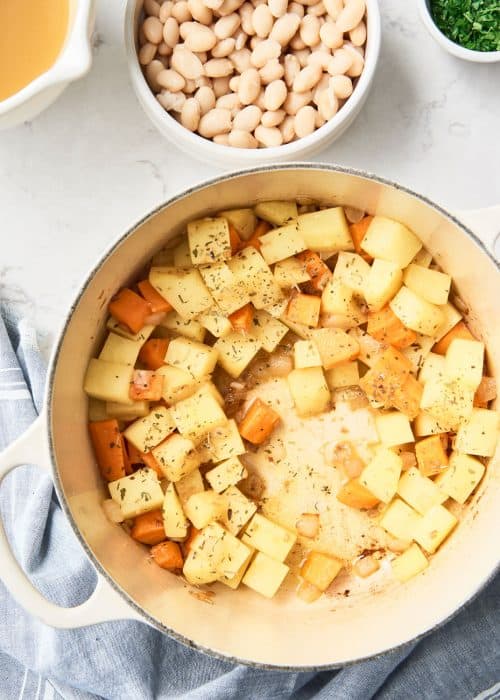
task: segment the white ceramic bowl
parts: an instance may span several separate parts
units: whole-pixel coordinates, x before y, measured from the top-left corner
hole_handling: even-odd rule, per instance
[[[94,18],[95,0],[70,0],[70,8],[69,25],[64,44],[56,61],[50,69],[38,77],[21,90],[5,100],[0,101],[0,129],[12,127],[32,119],[54,102],[68,85],[87,73],[91,65],[91,49],[90,38],[93,28]]]
[[[136,40],[138,24],[141,16],[143,0],[128,0],[125,16],[125,43],[129,70],[134,90],[143,109],[163,136],[190,155],[203,161],[226,168],[237,166],[250,166],[259,164],[294,160],[314,155],[338,137],[348,128],[360,111],[366,99],[373,80],[378,60],[381,38],[381,26],[378,0],[366,0],[367,10],[367,40],[364,69],[351,96],[332,119],[308,136],[285,145],[259,149],[243,149],[219,145],[187,130],[165,111],[155,98],[144,77],[138,61]]]
[[[425,26],[431,35],[444,50],[458,58],[472,62],[483,63],[487,63],[500,62],[500,51],[492,51],[486,52],[473,50],[463,47],[447,38],[436,25],[430,11],[430,4],[429,0],[419,0],[420,15]]]

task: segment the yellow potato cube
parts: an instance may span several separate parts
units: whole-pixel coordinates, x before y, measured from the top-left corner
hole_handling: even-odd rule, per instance
[[[458,430],[455,442],[455,449],[460,452],[467,454],[486,457],[490,457],[494,455],[498,439],[499,427],[499,415],[497,411],[479,408],[473,408],[471,415],[466,422],[462,423]]]
[[[456,338],[451,343],[447,351],[445,358],[445,375],[449,378],[456,379],[469,386],[473,387],[474,391],[479,385],[483,375],[484,353],[484,344],[478,341]]]
[[[443,437],[445,437],[447,442],[447,434],[443,435],[435,434],[417,442],[415,446],[415,455],[420,473],[424,476],[434,476],[440,473],[448,466],[448,456],[443,443]]]
[[[299,416],[308,416],[323,412],[328,409],[331,400],[330,391],[326,382],[322,367],[307,367],[309,368],[295,369],[290,372],[287,378],[289,387],[295,406],[295,408]]]
[[[193,585],[198,585],[210,583],[216,581],[219,575],[219,571],[225,555],[225,540],[228,533],[217,523],[214,522],[202,529],[195,539],[184,562],[183,573],[187,581]]]
[[[229,315],[246,304],[251,301],[249,289],[244,279],[237,279],[229,267],[226,263],[214,263],[216,264],[199,267],[199,271],[207,287],[221,312],[226,315]]]
[[[219,262],[200,267],[199,272],[206,286],[214,297],[223,290],[231,287],[235,284],[235,280],[233,274],[226,263],[222,262]]]
[[[299,231],[297,220],[275,229],[274,229],[260,237],[261,249],[261,253],[268,265],[281,261],[303,251],[308,247]]]
[[[196,443],[200,442],[205,435],[216,428],[227,423],[227,418],[218,400],[214,395],[209,382],[199,387],[193,395],[175,404],[171,409],[174,422],[180,434]]]
[[[390,504],[380,520],[380,525],[395,538],[407,541],[413,540],[413,534],[417,525],[422,517],[416,511],[399,498],[395,498]]]
[[[445,368],[445,358],[442,356],[431,352],[426,357],[421,367],[418,378],[421,383],[431,382],[443,379]]]
[[[136,362],[140,350],[143,344],[143,340],[131,340],[118,335],[114,333],[109,333],[101,351],[98,359],[108,362],[115,363],[122,365],[134,366]]]
[[[348,331],[348,335],[357,342],[359,350],[357,359],[369,367],[373,367],[377,362],[385,349],[385,346],[364,331],[358,328],[355,328]]]
[[[441,505],[435,505],[427,511],[420,520],[414,531],[414,538],[419,545],[425,550],[433,554],[458,523],[456,517]]]
[[[146,453],[150,451],[168,437],[175,429],[175,424],[170,410],[162,406],[155,406],[147,416],[139,419],[127,427],[124,434],[128,441],[132,443],[139,451]]]
[[[212,461],[216,463],[244,454],[246,450],[234,419],[230,419],[227,423],[216,428],[208,433],[205,438],[202,445],[202,449],[206,456],[206,461]]]
[[[258,551],[243,577],[242,581],[245,585],[264,596],[271,599],[276,593],[283,582],[289,570],[288,566],[267,556],[261,552]]]
[[[212,373],[217,362],[218,357],[217,352],[214,348],[187,338],[178,337],[170,341],[165,358],[165,362],[171,366],[179,368],[185,371],[194,379],[198,380],[203,378]]]
[[[444,273],[435,270],[427,269],[417,264],[411,264],[404,270],[404,284],[411,290],[420,297],[433,304],[440,305],[444,305],[447,303],[451,285],[451,277]]]
[[[422,247],[422,242],[411,230],[401,223],[382,216],[374,216],[361,243],[361,248],[374,258],[380,258],[394,263],[402,269],[408,266],[412,260]]]
[[[254,209],[256,216],[276,226],[281,226],[298,217],[297,205],[295,201],[266,201],[255,205]]]
[[[282,288],[289,288],[311,280],[310,276],[306,270],[304,263],[295,257],[290,257],[275,264],[274,270],[273,272],[276,283]]]
[[[308,554],[308,556],[302,566],[300,572],[305,581],[313,585],[321,591],[325,591],[340,572],[343,567],[343,562],[335,557],[314,551]]]
[[[228,261],[228,265],[236,281],[236,286],[244,290],[255,309],[268,309],[284,300],[284,294],[276,282],[269,266],[260,253],[253,247],[246,247]],[[235,308],[241,308],[242,304]]]
[[[229,577],[220,574],[218,579],[220,582],[234,590],[238,588],[249,565],[254,555],[255,550],[248,548],[248,553],[246,558],[238,570],[233,576]]]
[[[190,440],[176,433],[174,433],[151,451],[162,470],[166,478],[173,482],[178,482],[191,472],[197,468],[201,462],[200,456],[197,452],[194,443]]]
[[[296,534],[275,523],[256,512],[242,536],[242,541],[252,547],[278,561],[284,561],[295,543],[297,538]]]
[[[248,499],[236,486],[231,486],[222,492],[227,502],[227,515],[223,517],[224,524],[227,530],[234,535],[238,535],[242,529],[256,512],[258,506],[253,501]]]
[[[317,348],[313,341],[309,340],[299,340],[294,343],[294,365],[295,369],[298,369],[310,367],[320,367],[322,366],[320,354]]]
[[[416,467],[413,467],[402,474],[398,486],[398,494],[411,506],[421,514],[425,514],[429,510],[436,505],[441,505],[447,498],[432,480],[422,474]]]
[[[470,456],[455,452],[450,457],[448,469],[436,478],[434,482],[444,494],[450,497],[459,503],[464,504],[480,482],[485,472],[485,467],[480,461]]]
[[[88,364],[83,387],[86,394],[91,397],[105,401],[109,401],[126,404],[132,402],[129,396],[130,385],[132,381],[133,369],[130,365],[126,365],[108,362],[101,359],[92,358]]]
[[[307,339],[311,337],[311,331],[312,329],[302,324],[297,323],[293,322],[285,315],[281,315],[280,320],[284,324],[294,333],[299,337],[303,339]]]
[[[218,354],[218,361],[220,365],[231,377],[236,378],[246,369],[261,347],[260,343],[255,337],[235,332],[234,332],[223,338],[219,338],[213,346]]]
[[[345,285],[343,281],[336,277],[332,277],[327,283],[322,293],[321,300],[321,312],[325,314],[332,314],[345,316],[353,325],[358,325],[366,321],[366,314],[361,307],[353,289]]]
[[[422,410],[416,417],[413,424],[414,433],[418,437],[422,437],[439,434],[447,431],[441,427],[437,420]]]
[[[339,279],[344,285],[350,288],[360,295],[364,295],[365,284],[371,269],[369,265],[359,254],[341,251],[338,255],[337,262],[334,271],[334,277]]]
[[[181,317],[187,320],[193,319],[197,316],[210,308],[213,304],[213,300],[198,270],[194,269],[169,268],[151,267],[149,275],[149,281],[153,286],[172,306]]]
[[[325,371],[325,377],[328,385],[331,390],[344,387],[358,385],[360,377],[359,374],[359,365],[356,361],[339,364]]]
[[[371,311],[379,311],[394,297],[402,285],[403,279],[403,273],[399,266],[392,262],[382,260],[377,258],[373,261],[363,286],[363,295]]]
[[[133,474],[119,479],[108,484],[110,495],[113,500],[120,506],[121,512],[124,519],[133,518],[143,513],[160,508],[163,503],[164,495],[155,470],[144,468],[138,470]]]
[[[295,293],[290,298],[286,312],[287,318],[293,322],[311,327],[317,327],[319,321],[319,317],[321,305],[321,300],[318,296],[300,293]]]
[[[200,493],[205,490],[202,476],[199,469],[195,468],[175,483],[176,491],[182,504],[185,504],[190,497],[196,493]]]
[[[254,211],[250,208],[242,208],[240,209],[227,210],[220,212],[219,216],[224,217],[236,230],[243,240],[247,240],[251,238],[256,227],[257,221]]]
[[[187,537],[189,530],[189,523],[185,515],[179,498],[173,483],[169,483],[163,501],[162,511],[165,534],[168,538],[175,540],[183,540]]]
[[[202,342],[206,334],[206,330],[199,320],[189,319],[187,320],[183,318],[175,311],[171,311],[167,315],[161,322],[160,326],[168,330],[173,334],[189,338],[196,341]]]
[[[181,243],[174,248],[173,253],[173,267],[189,268],[192,266],[192,262],[190,252],[188,240],[184,238]]]
[[[199,323],[215,337],[224,337],[231,333],[233,329],[230,320],[224,315],[220,309],[215,306],[203,314],[201,314],[198,318]]]
[[[359,478],[361,484],[367,488],[374,496],[385,503],[389,503],[397,491],[398,483],[402,469],[402,460],[396,453],[387,448],[382,447],[378,449],[371,461],[364,468]]]
[[[404,583],[423,571],[428,565],[428,561],[418,545],[413,543],[406,551],[391,562],[392,570],[395,577],[402,583]]]
[[[415,256],[412,261],[412,264],[419,265],[425,268],[429,267],[432,261],[432,257],[431,253],[424,248],[422,248]]]
[[[380,441],[384,446],[389,447],[414,442],[414,438],[409,419],[405,414],[397,411],[393,411],[386,413],[380,413],[375,416],[375,422]]]
[[[253,555],[253,550],[244,544],[238,539],[229,533],[226,533],[224,540],[224,555],[218,567],[218,573],[217,580],[222,582],[231,587],[238,587],[234,585],[238,577],[243,578],[243,574],[247,567]]]
[[[244,466],[237,457],[231,457],[218,465],[214,468],[205,473],[205,477],[214,491],[221,493],[227,488],[236,484],[247,476],[247,472]]]
[[[357,357],[359,353],[359,343],[355,338],[339,328],[321,328],[319,329],[313,329],[310,336],[318,349],[321,359],[323,367],[327,370],[337,365],[342,364]]]
[[[182,369],[168,365],[164,365],[155,372],[164,378],[162,392],[162,398],[170,405],[189,397],[196,391],[200,384],[198,380],[194,379],[188,372]]]
[[[314,212],[303,214],[298,217],[298,228],[307,248],[316,252],[327,252],[332,253],[345,250],[349,251],[354,249],[354,245],[349,230],[346,218],[342,207],[333,207]]]
[[[460,424],[469,418],[472,412],[474,395],[474,389],[457,379],[444,379],[426,383],[423,390],[420,406],[427,413],[436,420],[440,428],[438,432],[444,432],[457,430]]]
[[[226,260],[231,257],[231,248],[228,222],[226,218],[218,217],[220,218],[207,218],[189,222],[187,226],[188,241],[191,261],[193,265],[203,265]]]
[[[153,325],[146,325],[136,334],[134,334],[129,331],[115,319],[111,316],[107,321],[106,328],[113,333],[125,338],[136,341],[142,341],[143,344],[149,337],[155,328]]]
[[[392,310],[405,326],[424,335],[434,336],[437,330],[443,321],[443,317],[440,309],[417,295],[407,287],[403,286],[392,300],[389,305]]]
[[[213,521],[222,520],[227,513],[227,500],[221,495],[212,490],[207,490],[202,492],[194,494],[188,499],[184,506],[184,512],[196,529],[201,530]]]
[[[413,370],[417,375],[431,351],[434,344],[434,338],[420,334],[417,334],[417,338],[413,344],[402,350],[402,352],[412,365]]]
[[[462,320],[462,317],[460,313],[451,303],[448,303],[439,307],[443,317],[443,320],[441,324],[434,335],[435,340],[436,342],[442,339],[458,322]]]
[[[130,404],[125,404],[113,402],[107,402],[103,404],[105,409],[105,414],[98,417],[92,417],[91,413],[89,408],[89,416],[90,420],[104,420],[107,418],[115,418],[119,420],[129,421],[141,417],[145,417],[150,412],[149,403],[150,402],[141,400],[142,401],[135,401]]]
[[[255,337],[265,351],[269,353],[273,352],[288,332],[288,327],[276,318],[273,318],[270,314],[263,310],[256,310],[253,317],[251,334]]]

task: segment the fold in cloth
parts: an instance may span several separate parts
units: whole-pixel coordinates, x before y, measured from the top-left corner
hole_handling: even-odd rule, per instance
[[[486,700],[500,698],[500,578],[496,579],[479,597],[448,624],[419,643],[337,671],[318,673],[289,673],[258,670],[219,661],[185,647],[144,624],[130,621],[108,623],[75,630],[55,630],[30,617],[12,598],[0,582],[0,698],[27,700],[57,699],[90,700],[97,698],[132,700],[175,698],[189,700],[279,700],[283,699],[396,700],[459,700],[477,697]],[[47,598],[66,607],[86,600],[95,585],[95,574],[60,509],[49,476],[34,467],[20,467],[7,477],[0,492],[0,508],[14,552],[29,577]],[[34,333],[24,320],[17,321],[4,314],[6,325],[0,317],[0,450],[31,425],[41,405],[45,371]]]

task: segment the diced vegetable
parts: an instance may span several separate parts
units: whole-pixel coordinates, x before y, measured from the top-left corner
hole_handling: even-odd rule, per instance
[[[159,375],[163,377],[163,381],[162,398],[169,406],[189,397],[199,388],[200,382],[196,379],[186,370],[168,365],[164,365],[155,371]]]
[[[163,523],[163,519],[161,510],[154,510],[140,515],[135,518],[130,533],[132,538],[144,544],[155,545],[165,540],[166,535]]]
[[[111,300],[108,307],[110,314],[120,323],[124,325],[133,333],[138,333],[144,326],[147,318],[151,312],[150,304],[144,299],[128,288],[122,288]]]
[[[202,461],[195,448],[195,444],[189,439],[176,433],[174,433],[152,450],[152,454],[162,470],[165,477],[171,481],[176,482],[180,480],[198,467]]]
[[[250,301],[256,309],[267,309],[285,299],[284,294],[276,282],[272,273],[267,263],[260,253],[252,247],[246,247],[228,261],[228,266],[233,274],[237,289],[244,290],[244,300],[226,313],[232,313]]]
[[[238,426],[239,431],[241,436],[253,444],[259,445],[266,441],[279,423],[281,419],[278,413],[260,399],[256,398],[253,402]]]
[[[143,340],[132,340],[113,333],[109,333],[107,338],[99,355],[99,359],[107,362],[130,366],[134,366],[137,360]]]
[[[402,413],[397,411],[392,411],[388,413],[379,413],[375,418],[375,422],[380,441],[384,446],[389,447],[414,442],[414,437],[408,417]]]
[[[169,341],[168,339],[158,338],[147,340],[140,350],[138,358],[149,370],[156,370],[163,366],[165,362],[165,355],[168,347]]]
[[[230,244],[231,254],[235,254],[242,246],[242,240],[239,235],[237,231],[232,224],[229,223],[229,240]]]
[[[334,277],[329,280],[322,293],[321,300],[321,312],[324,314],[336,314],[345,316],[350,322],[352,326],[358,325],[366,321],[366,315],[360,304],[359,299],[352,288],[348,287],[341,279]]]
[[[189,222],[187,226],[187,231],[190,254],[191,261],[193,265],[202,265],[227,260],[231,255],[231,247],[229,229],[229,225],[227,219],[221,217],[219,218],[207,218]]]
[[[287,333],[289,329],[282,322],[272,316],[264,310],[259,310],[254,313],[251,333],[266,352],[270,353],[274,351]]]
[[[310,280],[310,281],[307,285],[307,291],[312,293],[317,292],[322,292],[332,276],[332,272],[331,271],[318,254],[310,250],[305,250],[297,255],[297,258],[303,266]]]
[[[432,352],[428,354],[423,363],[418,376],[420,382],[425,383],[429,381],[441,380],[444,376],[445,360],[442,356]]]
[[[221,493],[230,486],[236,485],[241,480],[245,478],[248,474],[244,466],[237,457],[232,457],[222,462],[212,469],[205,473],[205,477],[214,491]]]
[[[441,429],[437,432],[456,431],[459,425],[470,417],[473,407],[474,388],[457,379],[444,379],[426,383],[423,390],[420,405],[423,410],[436,420]]]
[[[421,515],[409,505],[397,497],[395,497],[381,517],[380,524],[385,530],[395,537],[402,540],[409,541],[413,540],[415,531],[421,519]]]
[[[474,406],[481,408],[487,408],[488,404],[497,397],[497,386],[495,378],[483,376],[474,396]]]
[[[157,290],[152,286],[149,280],[142,280],[137,285],[141,294],[150,305],[151,313],[169,312],[173,308],[171,304],[159,294]]]
[[[172,311],[161,321],[161,328],[164,328],[173,333],[201,342],[205,339],[206,331],[200,320],[204,314],[201,314],[196,320],[192,319],[183,319],[176,311]]]
[[[416,294],[407,287],[403,286],[390,303],[390,307],[394,313],[401,321],[404,325],[413,330],[426,335],[433,336],[436,332],[443,320],[442,314],[438,306],[432,304]]]
[[[365,486],[374,496],[385,503],[389,503],[397,491],[398,483],[402,469],[402,461],[400,457],[388,448],[379,448],[375,455],[363,470],[359,478],[361,485]]]
[[[270,520],[258,513],[256,513],[247,527],[242,537],[242,541],[251,547],[267,555],[273,559],[279,561],[285,560],[296,541],[296,535],[288,530]]]
[[[427,511],[419,521],[415,529],[414,538],[419,545],[425,550],[430,553],[434,553],[440,545],[450,533],[457,524],[457,518],[444,507],[441,505],[435,505]]]
[[[485,457],[490,457],[494,455],[498,439],[499,421],[499,412],[486,409],[474,408],[468,420],[460,425],[457,434],[455,442],[455,448],[458,452]]]
[[[443,503],[446,498],[432,480],[425,476],[416,468],[412,467],[402,474],[398,486],[398,494],[411,506],[418,512],[423,515],[431,508],[436,505]]]
[[[145,342],[149,338],[155,327],[149,324],[144,326],[138,333],[133,333],[111,316],[106,323],[106,328],[113,333],[130,340]]]
[[[227,418],[219,403],[212,393],[208,382],[199,388],[192,396],[176,403],[172,408],[172,415],[176,426],[182,436],[192,440],[196,443],[200,441],[206,434],[227,422]]]
[[[423,571],[428,565],[428,560],[415,542],[402,554],[391,562],[393,574],[397,578],[399,582],[404,583]]]
[[[143,468],[135,472],[131,475],[123,477],[108,484],[111,498],[120,505],[124,519],[133,518],[143,513],[161,508],[164,496],[156,473],[152,470],[148,468]]]
[[[331,390],[359,384],[359,364],[355,361],[350,362],[344,362],[333,367],[325,372],[325,377],[328,385]]]
[[[306,248],[316,252],[328,252],[332,254],[338,251],[353,250],[354,246],[344,212],[343,207],[333,207],[300,215],[297,220],[298,222],[298,230],[306,244]]]
[[[339,253],[334,272],[334,277],[338,278],[342,283],[353,290],[360,295],[364,294],[365,285],[370,271],[370,265],[358,254],[343,251]]]
[[[455,338],[448,347],[445,358],[445,376],[451,379],[455,379],[467,385],[472,387],[475,391],[481,382],[483,374],[484,352],[484,344],[478,341]]]
[[[186,515],[192,523],[198,529],[202,529],[214,521],[221,520],[227,513],[227,502],[223,495],[221,495],[212,490],[207,490],[191,496],[184,505],[184,511]]]
[[[166,490],[162,508],[162,519],[165,533],[168,538],[175,540],[183,540],[187,537],[189,530],[189,524],[184,512],[179,498],[173,483],[170,483]]]
[[[127,427],[124,434],[128,441],[132,443],[139,451],[146,453],[150,451],[175,430],[175,424],[170,410],[162,406],[157,406],[151,410],[149,414],[143,418],[139,419]]]
[[[293,222],[272,230],[265,234],[260,236],[261,252],[265,260],[269,265],[288,258],[303,251],[309,247],[299,231],[299,227],[297,221]]]
[[[396,264],[402,269],[408,266],[417,253],[422,247],[422,242],[412,231],[399,222],[380,216],[375,216],[370,223],[361,244],[362,249],[374,258],[380,258]]]
[[[380,342],[394,347],[401,350],[411,345],[417,338],[416,332],[406,327],[394,313],[391,308],[387,306],[380,310],[369,314],[367,330],[368,334]]]
[[[230,486],[222,493],[227,502],[227,513],[224,514],[223,519],[224,524],[227,530],[234,535],[238,535],[243,528],[255,513],[257,509],[257,505],[254,501],[250,500],[235,486]]]
[[[295,406],[296,412],[301,416],[308,416],[323,412],[329,407],[331,399],[330,392],[323,371],[322,367],[308,367],[310,368],[295,369],[290,372],[287,378],[289,387]]]
[[[193,495],[201,492],[205,490],[202,476],[199,469],[195,468],[179,480],[175,482],[176,491],[181,502],[183,504]]]
[[[452,498],[459,503],[463,504],[469,497],[475,489],[483,477],[485,470],[484,465],[474,457],[454,452],[450,457],[448,469],[436,478],[435,482],[443,493]]]
[[[290,257],[275,264],[273,272],[276,283],[282,288],[289,288],[311,280],[311,276],[307,270],[304,262],[297,257]],[[304,253],[299,254],[304,256]]]
[[[243,208],[241,209],[227,210],[220,212],[219,216],[224,217],[236,230],[243,240],[247,240],[251,237],[256,225],[256,217],[252,208]]]
[[[178,337],[172,340],[169,345],[165,358],[165,360],[170,366],[179,368],[185,371],[195,380],[200,380],[213,372],[218,358],[217,352],[214,348],[190,339]]]
[[[162,398],[164,377],[149,370],[134,370],[129,393],[130,398],[135,401],[147,400],[148,401],[158,401]]]
[[[149,274],[149,280],[152,285],[172,306],[175,311],[185,320],[191,320],[211,307],[213,303],[213,299],[204,283],[199,271],[195,269],[186,269],[167,267],[152,267]]]
[[[457,339],[470,340],[476,340],[463,321],[460,321],[436,343],[432,352],[442,355],[446,354],[453,340]]]
[[[322,364],[318,349],[312,340],[299,340],[294,343],[294,365],[295,369],[298,369],[310,367],[321,367]]]
[[[411,374],[412,366],[406,357],[396,349],[389,347],[379,356],[373,367],[360,379],[360,385],[371,401],[384,408],[395,408],[404,413],[411,419],[415,418],[419,411],[420,402],[422,393],[422,386]]]
[[[448,465],[448,457],[443,445],[442,435],[436,434],[419,441],[415,444],[415,451],[419,470],[425,477],[434,476],[442,472]]]
[[[347,334],[345,331],[335,328],[320,328],[311,330],[311,337],[319,352],[323,367],[327,370],[335,366],[354,359],[359,355],[359,344],[356,339]]]
[[[224,315],[220,309],[215,306],[210,309],[198,317],[198,322],[215,337],[217,338],[226,336],[232,332],[233,328],[229,319]]]
[[[353,478],[342,486],[337,495],[337,500],[344,504],[353,508],[365,510],[373,508],[379,503],[379,499],[372,494],[360,481],[359,478]]]
[[[89,423],[89,431],[97,463],[103,478],[107,481],[114,481],[126,475],[125,467],[126,465],[126,454],[123,439],[119,429],[118,420],[111,419]]]
[[[241,332],[248,333],[252,327],[254,312],[252,304],[250,302],[228,316],[229,320],[232,326],[233,330]]]
[[[319,590],[324,591],[328,588],[343,568],[343,562],[335,557],[319,552],[314,551],[309,554],[302,566],[300,572],[302,577],[309,583],[317,587]]]
[[[321,597],[322,593],[317,587],[311,584],[306,581],[301,581],[296,591],[297,596],[302,600],[307,603],[313,603]]]
[[[173,262],[174,267],[183,268],[188,268],[192,266],[192,264],[188,240],[182,240],[180,244],[176,246],[173,252],[174,255]]]
[[[281,562],[271,558],[262,552],[258,551],[243,577],[242,581],[245,585],[264,596],[271,599],[276,593],[284,580],[290,568]]]
[[[406,269],[404,273],[404,284],[417,295],[429,302],[438,305],[443,305],[447,303],[451,285],[451,276],[438,271],[428,269],[416,264],[410,264]]]
[[[317,296],[300,293],[296,293],[291,296],[286,313],[287,318],[294,323],[302,324],[311,327],[315,327],[318,325],[321,303],[321,299]]]
[[[195,585],[213,582],[217,580],[219,573],[219,569],[225,554],[225,548],[224,544],[225,538],[228,533],[217,523],[209,523],[211,524],[204,528],[197,535],[191,543],[188,553],[184,562],[183,573],[188,582]]]
[[[359,222],[350,224],[349,229],[356,253],[362,255],[367,262],[371,262],[373,258],[362,250],[361,244],[363,239],[366,234],[367,230],[373,219],[373,216],[367,215],[362,218]]]
[[[379,259],[375,259],[372,264],[365,280],[363,290],[363,294],[369,307],[373,311],[377,311],[383,308],[396,294],[401,287],[403,279],[403,273],[397,264],[386,260]]]
[[[318,535],[320,528],[320,521],[319,514],[315,513],[303,513],[297,521],[296,524],[296,528],[299,535],[312,539],[314,539]]]
[[[219,338],[213,346],[218,354],[218,362],[227,373],[234,378],[239,377],[260,349],[260,342],[255,338],[251,336],[245,336],[234,331],[223,338]]]
[[[254,207],[255,214],[260,218],[276,226],[281,226],[287,223],[289,220],[296,219],[298,215],[297,209],[297,205],[295,201],[269,201],[265,202],[261,202]]]
[[[261,248],[261,244],[260,237],[270,231],[271,227],[268,223],[260,220],[251,237],[247,240],[245,245],[252,247],[256,250],[260,252]]]
[[[238,588],[252,559],[254,555],[254,550],[247,547],[248,551],[246,557],[238,570],[231,576],[227,576],[223,574],[220,574],[218,580],[220,582],[234,590]]]
[[[206,435],[202,444],[202,448],[206,456],[208,462],[210,460],[216,463],[245,453],[246,449],[242,440],[235,420],[231,419],[224,425],[218,427],[211,431]]]
[[[129,396],[129,388],[132,380],[133,370],[131,366],[109,362],[99,359],[92,358],[89,363],[84,381],[84,390],[87,395],[100,400],[122,403],[131,403]]]
[[[151,547],[151,554],[156,564],[162,568],[171,571],[176,571],[182,569],[184,563],[181,550],[179,546],[176,542],[166,541]]]

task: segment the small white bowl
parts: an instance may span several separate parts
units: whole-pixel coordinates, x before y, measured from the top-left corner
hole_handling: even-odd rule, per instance
[[[86,74],[90,68],[92,59],[90,39],[94,22],[95,0],[70,0],[70,11],[69,26],[63,47],[56,61],[50,69],[35,79],[20,91],[0,102],[0,129],[6,129],[32,119],[54,102],[69,84]]]
[[[367,12],[367,38],[364,69],[351,96],[332,119],[308,136],[281,146],[255,149],[244,149],[220,145],[191,132],[180,124],[161,107],[145,80],[137,55],[136,36],[144,0],[128,0],[125,16],[125,43],[129,70],[134,90],[143,109],[161,134],[174,144],[193,157],[224,168],[231,168],[237,166],[251,166],[265,163],[295,160],[311,156],[324,148],[343,133],[353,121],[360,111],[366,99],[373,80],[378,60],[381,40],[381,26],[378,0],[366,0]]]
[[[500,62],[500,51],[489,51],[489,52],[473,50],[463,47],[446,37],[436,25],[431,13],[429,5],[429,0],[419,0],[419,8],[421,17],[424,24],[431,35],[441,47],[451,54],[461,59],[472,62],[483,63],[487,63]]]

